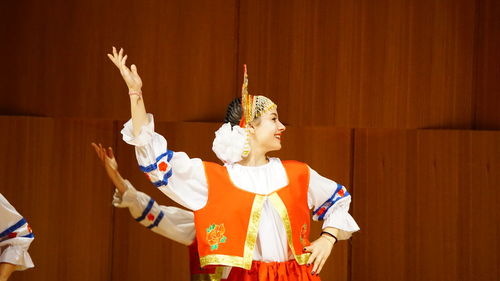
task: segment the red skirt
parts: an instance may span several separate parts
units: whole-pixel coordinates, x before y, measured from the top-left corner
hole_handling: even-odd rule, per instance
[[[311,274],[312,269],[312,265],[308,267],[305,265],[300,265],[294,260],[283,262],[268,262],[253,261],[250,270],[235,267],[231,268],[227,281],[320,281],[320,276]]]

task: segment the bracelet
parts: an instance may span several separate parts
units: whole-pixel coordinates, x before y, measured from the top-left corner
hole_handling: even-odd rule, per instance
[[[334,245],[337,241],[338,243],[338,238],[334,235],[331,233],[326,231],[322,231],[320,235],[321,237],[324,233],[325,234],[335,239]]]
[[[129,95],[131,96],[135,95],[141,98],[142,98],[142,91],[129,91]]]

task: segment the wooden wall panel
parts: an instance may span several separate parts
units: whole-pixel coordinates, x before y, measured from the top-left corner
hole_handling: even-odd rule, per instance
[[[362,232],[353,238],[352,267],[352,280],[497,280],[499,276],[498,267],[498,210],[497,205],[500,176],[497,172],[500,165],[500,150],[498,146],[500,136],[499,132],[390,130],[360,130],[355,131],[354,184],[356,191],[354,214],[362,228]]]
[[[415,1],[248,1],[242,0],[240,10],[239,64],[247,63],[249,67],[250,92],[266,94],[277,102],[282,119],[293,125],[331,125],[343,127],[426,128],[432,127],[461,128],[470,128],[472,124],[471,117],[473,112],[472,95],[475,0]]]
[[[187,248],[148,232],[130,218],[127,211],[116,213],[115,228],[114,257],[121,257],[114,260],[113,268],[113,280],[136,280],[140,278],[151,280],[164,280],[168,277],[177,280],[188,280],[187,255]],[[347,186],[350,186],[351,158],[351,129],[305,128],[288,128],[283,137],[283,150],[274,154],[283,159],[294,159],[306,162],[321,174]],[[198,157],[208,161],[218,161],[211,149],[214,133],[221,124],[215,123],[158,123],[155,129],[167,138],[169,144],[169,148],[175,151],[185,151],[192,157]],[[154,197],[159,203],[166,205],[177,205],[149,183],[137,167],[133,147],[129,146],[123,142],[118,142],[119,163],[123,175],[128,178],[140,189]],[[348,280],[348,258],[349,246],[347,242],[341,242],[335,248],[333,254],[321,275],[326,280]],[[319,234],[321,223],[315,223],[311,238],[316,238]],[[122,268],[127,268],[126,273]]]
[[[500,86],[497,79],[500,75],[500,69],[499,65],[500,59],[500,54],[498,51],[500,48],[500,2],[492,0],[484,0],[482,1],[477,1],[478,5],[478,13],[479,17],[476,34],[476,72],[475,81],[475,128],[480,129],[500,129],[500,114],[497,113],[500,106]]]
[[[32,227],[35,234],[35,239],[29,251],[36,268],[14,274],[12,280],[38,280],[42,281],[65,280],[109,280],[111,269],[112,208],[111,203],[112,190],[109,182],[102,173],[100,164],[95,158],[90,142],[98,139],[107,142],[113,142],[113,124],[109,121],[56,120],[47,118],[19,117],[0,117],[0,128],[4,133],[0,141],[1,150],[0,155],[1,162],[0,177],[2,181],[0,190],[28,221]]]
[[[357,201],[353,191],[351,179],[353,159],[352,158],[352,130],[345,128],[313,127],[295,127],[289,126],[282,136],[283,145],[282,150],[276,153],[281,159],[292,159],[304,162],[323,176],[333,180],[347,187],[353,198],[353,202]],[[346,241],[342,241],[335,245],[332,253],[320,274],[322,280],[329,280],[346,281],[350,280],[350,254],[351,240]],[[322,228],[323,222],[313,222],[310,240],[313,241],[319,237]]]
[[[124,47],[129,55],[129,62],[137,65],[144,84],[143,91],[150,109],[157,113],[157,120],[219,120],[223,118],[226,104],[235,96],[235,64],[236,56],[235,1],[226,0],[189,2],[172,0],[168,1],[70,1],[56,0],[49,3],[41,1],[1,2],[0,7],[0,33],[5,43],[0,46],[0,52],[3,65],[0,77],[0,83],[6,85],[0,107],[0,114],[13,114],[120,119],[128,116],[129,107],[127,89],[118,72],[106,56],[113,46]],[[223,102],[212,103],[215,99]]]

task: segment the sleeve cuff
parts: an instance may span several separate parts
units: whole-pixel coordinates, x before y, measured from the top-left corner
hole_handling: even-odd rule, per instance
[[[133,206],[137,196],[137,192],[136,190],[128,180],[124,180],[126,187],[127,185],[127,190],[122,195],[116,188],[113,197],[113,202],[112,202],[115,207],[122,208]]]
[[[335,228],[339,230],[338,237],[336,237],[340,240],[345,240],[350,238],[353,233],[360,230],[359,226],[357,224],[350,214],[346,212],[334,212],[323,222],[323,228],[331,227]]]
[[[12,246],[8,247],[1,253],[0,258],[0,263],[8,263],[13,264],[16,266],[16,270],[19,271],[34,267],[34,265],[29,254],[26,250],[21,247],[17,246]]]
[[[154,118],[152,114],[148,113],[147,115],[148,119],[148,124],[143,125],[138,136],[134,136],[133,131],[132,119],[131,119],[125,123],[123,128],[121,131],[122,137],[125,142],[131,145],[138,146],[144,146],[150,142],[154,134]]]

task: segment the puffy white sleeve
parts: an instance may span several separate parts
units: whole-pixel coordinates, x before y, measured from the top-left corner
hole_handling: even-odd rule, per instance
[[[191,210],[197,210],[202,208],[206,204],[208,196],[208,190],[203,163],[201,159],[197,158],[190,158],[185,152],[174,152],[167,149],[167,141],[162,135],[158,134],[154,131],[154,119],[152,114],[148,114],[148,123],[142,127],[139,135],[134,138],[133,131],[133,126],[131,120],[127,122],[121,132],[125,142],[135,146],[136,157],[141,171],[145,173],[149,180],[165,194],[173,200],[183,206]]]
[[[313,209],[313,220],[324,220],[323,228],[332,227],[339,230],[339,234],[337,238],[341,240],[349,239],[353,233],[360,229],[355,221],[348,211],[351,200],[351,196],[345,187],[331,180],[321,176],[317,172],[310,168],[310,172],[308,196],[308,202],[310,209]]]
[[[34,235],[30,227],[27,222],[6,199],[1,193],[0,195],[0,263],[9,263],[15,265],[17,270],[23,270],[34,267],[34,265],[28,252],[29,247],[34,238]]]
[[[185,245],[190,245],[194,241],[195,235],[194,216],[192,212],[174,207],[167,207],[162,205],[158,205],[151,197],[144,193],[136,190],[129,181],[125,180],[125,183],[128,189],[124,194],[120,194],[116,189],[113,198],[113,206],[121,208],[128,208],[132,217],[139,223],[156,233],[170,239]]]

